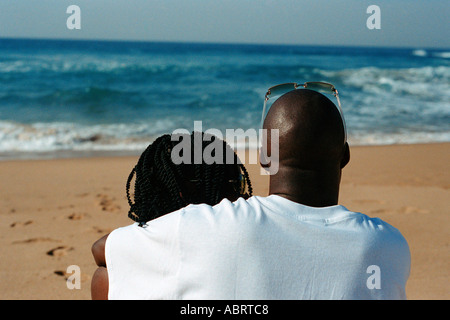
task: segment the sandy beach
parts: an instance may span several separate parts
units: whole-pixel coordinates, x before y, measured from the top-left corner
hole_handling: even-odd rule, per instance
[[[125,185],[128,175],[138,158],[124,156],[46,160],[21,160],[0,162],[0,299],[90,299],[90,279],[96,267],[89,249],[95,240],[116,228],[131,223],[127,216],[128,206],[125,193]],[[351,162],[343,171],[340,203],[353,211],[362,212],[372,217],[378,217],[390,223],[401,231],[409,243],[412,257],[412,267],[407,289],[407,299],[450,299],[450,273],[449,246],[450,208],[450,143],[438,144],[351,147]],[[247,165],[256,195],[266,195],[268,191],[268,176],[259,176],[259,166]],[[81,273],[81,288],[69,290],[66,284],[67,268],[72,265],[78,266]]]

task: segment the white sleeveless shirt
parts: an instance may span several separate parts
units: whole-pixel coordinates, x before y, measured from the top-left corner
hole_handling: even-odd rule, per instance
[[[372,218],[360,213],[351,212],[339,205],[321,208],[308,207],[275,195],[265,197],[254,196],[247,200],[241,198],[234,203],[225,200],[213,207],[206,205],[191,205],[151,221],[144,228],[135,224],[114,230],[107,238],[105,252],[109,281],[109,299],[341,299],[406,299],[405,286],[410,272],[410,254],[408,244],[398,230],[380,219]]]

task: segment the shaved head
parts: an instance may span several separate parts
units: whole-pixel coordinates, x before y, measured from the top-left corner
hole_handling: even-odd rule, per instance
[[[264,129],[267,129],[267,140],[263,145],[261,154],[271,155],[272,140],[270,135],[273,129],[278,129],[278,136],[273,138],[274,141],[278,140],[278,171],[270,176],[269,194],[279,195],[298,203],[315,207],[323,207],[337,204],[338,199],[342,168],[347,164],[350,158],[349,146],[345,141],[344,125],[339,111],[332,101],[320,93],[306,89],[299,89],[288,92],[276,100],[271,107],[264,122]],[[260,162],[263,167],[270,167]]]
[[[264,129],[279,129],[279,158],[280,164],[312,170],[319,170],[340,164],[344,148],[344,142],[345,136],[343,123],[339,111],[332,101],[320,93],[306,89],[300,89],[291,91],[285,94],[275,101],[271,107],[264,122]]]

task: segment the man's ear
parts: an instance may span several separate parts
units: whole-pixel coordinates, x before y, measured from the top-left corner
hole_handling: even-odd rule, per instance
[[[262,150],[262,146],[259,150],[259,163],[261,167],[265,168],[270,167],[270,162],[267,158],[264,151]]]
[[[350,152],[348,143],[346,142],[344,146],[344,150],[343,157],[341,161],[341,165],[340,166],[342,170],[349,162],[350,160]]]

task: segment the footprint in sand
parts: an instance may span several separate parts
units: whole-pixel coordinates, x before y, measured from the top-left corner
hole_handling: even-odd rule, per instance
[[[39,238],[32,238],[23,240],[13,241],[12,244],[24,244],[40,242],[61,242],[60,240],[56,240],[51,238],[41,237],[37,237]]]
[[[102,211],[115,212],[120,211],[121,207],[117,204],[115,202],[115,198],[104,194],[97,194],[97,202],[100,207],[101,207]]]
[[[74,249],[73,247],[62,246],[58,246],[46,252],[47,255],[52,256],[59,257],[67,255],[68,252]]]
[[[70,220],[81,220],[86,217],[89,216],[85,213],[77,213],[75,212],[71,214],[67,217]]]
[[[97,233],[102,234],[106,234],[111,232],[113,230],[109,229],[101,228],[97,226],[94,226],[92,229]]]
[[[55,270],[54,273],[55,274],[59,276],[64,276],[66,279],[67,281],[67,273],[65,271],[61,270]]]
[[[21,222],[14,222],[9,226],[12,227],[21,226],[25,226],[33,223],[33,220],[27,220],[29,221]]]

